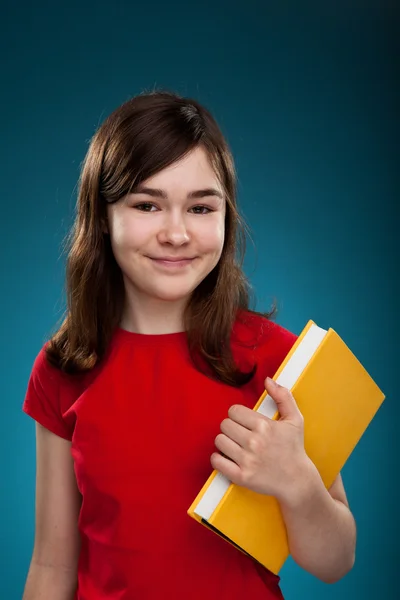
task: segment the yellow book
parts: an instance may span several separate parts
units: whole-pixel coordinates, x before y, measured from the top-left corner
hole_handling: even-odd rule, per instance
[[[316,466],[327,489],[331,486],[381,405],[385,396],[365,369],[338,334],[331,328],[324,330],[310,320],[307,324],[273,377],[277,382],[291,391],[304,418],[304,437],[306,453]],[[188,515],[211,529],[277,575],[289,555],[287,534],[279,504],[275,497],[259,494],[232,483],[219,472],[214,470],[188,510]],[[265,390],[253,409],[272,419],[280,418],[275,403]]]

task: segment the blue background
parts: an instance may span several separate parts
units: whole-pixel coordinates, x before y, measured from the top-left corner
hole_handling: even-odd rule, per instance
[[[398,293],[398,179],[395,148],[399,133],[398,43],[399,17],[390,2],[337,3],[320,9],[319,4],[279,3],[257,1],[148,2],[141,5],[71,0],[62,6],[40,0],[35,3],[22,2],[4,7],[0,39],[2,53],[1,234],[1,327],[3,334],[1,369],[2,411],[0,446],[1,473],[0,536],[1,598],[21,599],[32,550],[34,531],[35,442],[33,422],[20,411],[34,357],[63,309],[64,261],[60,245],[72,221],[79,167],[97,125],[118,105],[141,90],[162,86],[199,99],[214,113],[233,149],[239,176],[239,201],[252,232],[257,251],[249,244],[245,267],[258,297],[257,309],[267,309],[273,297],[278,298],[278,322],[298,334],[310,317],[322,327],[336,329],[384,391],[386,400],[342,472],[351,508],[359,527],[356,567],[339,583],[329,587],[299,568],[290,558],[280,573],[286,599],[395,598],[397,543],[400,537],[395,479],[399,472],[399,402],[395,381]]]

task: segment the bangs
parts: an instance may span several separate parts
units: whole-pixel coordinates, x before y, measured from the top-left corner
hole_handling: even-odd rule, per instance
[[[170,99],[163,101],[158,97],[158,102],[154,102],[154,106],[149,106],[148,99],[145,107],[138,106],[133,110],[131,106],[128,114],[122,108],[119,113],[112,115],[104,124],[108,130],[100,178],[100,194],[107,203],[116,202],[131,191],[133,187],[182,158],[197,146],[203,144],[209,156],[211,163],[219,178],[221,178],[221,170],[213,144],[207,143],[206,123],[194,105],[176,103],[172,105]]]

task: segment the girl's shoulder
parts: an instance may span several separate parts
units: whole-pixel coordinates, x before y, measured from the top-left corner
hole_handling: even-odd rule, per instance
[[[68,411],[75,402],[90,384],[96,375],[96,367],[92,372],[73,375],[68,374],[51,364],[47,358],[46,349],[49,342],[46,342],[35,356],[28,381],[22,409],[28,415],[55,434],[68,440],[72,439],[74,421]]]
[[[42,388],[51,391],[59,390],[61,386],[68,388],[79,390],[86,388],[96,376],[99,370],[99,365],[88,371],[78,373],[70,374],[55,366],[48,360],[46,352],[49,341],[46,341],[37,354],[34,360],[30,376],[33,381]]]
[[[296,340],[298,336],[293,333],[286,328],[274,321],[261,314],[247,310],[239,311],[233,328],[232,337],[233,344],[234,343],[250,346],[254,348],[260,348],[277,344],[291,347]]]
[[[240,311],[237,316],[232,333],[232,347],[236,361],[246,368],[250,368],[256,364],[258,374],[265,378],[267,376],[273,376],[297,339],[298,336],[281,325],[261,314],[250,311]]]

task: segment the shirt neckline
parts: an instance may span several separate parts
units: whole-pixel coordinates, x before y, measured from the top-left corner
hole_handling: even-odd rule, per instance
[[[120,327],[117,327],[114,335],[115,339],[130,342],[136,345],[159,345],[172,344],[187,340],[187,332],[185,331],[162,334],[146,334],[129,331]]]

